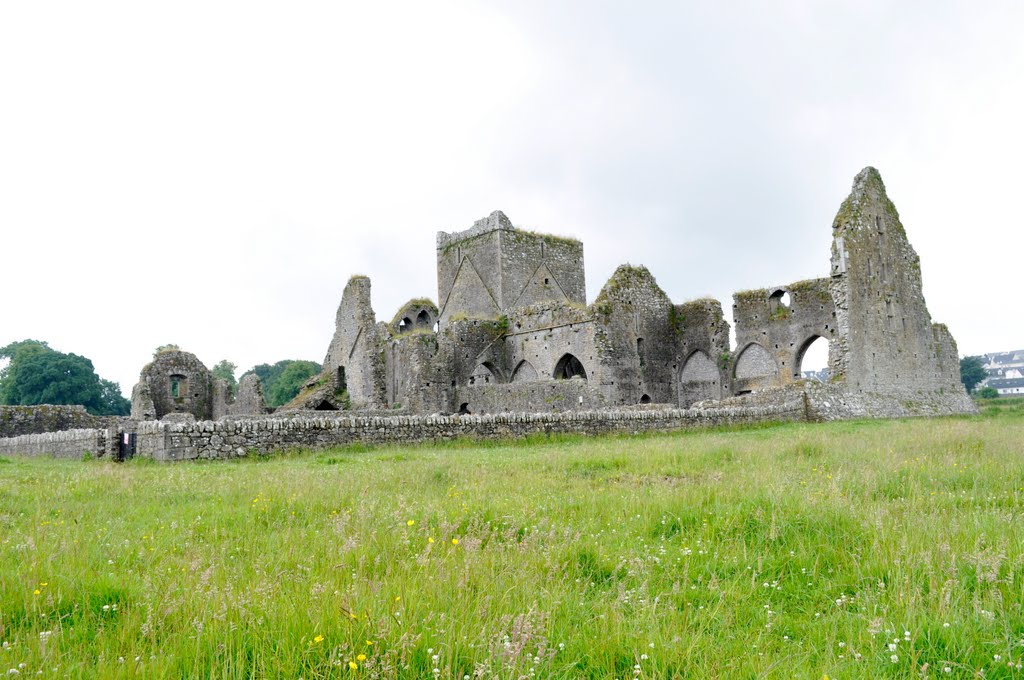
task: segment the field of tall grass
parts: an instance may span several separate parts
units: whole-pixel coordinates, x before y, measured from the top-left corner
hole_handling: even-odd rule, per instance
[[[172,465],[0,458],[0,674],[49,677],[370,678],[976,677],[1024,677],[1024,401],[994,400],[979,417],[780,425],[695,433],[285,453],[264,459]]]

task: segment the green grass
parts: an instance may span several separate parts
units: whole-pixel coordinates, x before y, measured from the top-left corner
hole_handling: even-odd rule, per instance
[[[957,677],[1020,678],[1024,646],[1024,404],[996,399],[980,417],[787,425],[683,434],[628,437],[531,439],[525,442],[291,452],[272,458],[174,465],[6,459],[0,467],[0,671],[48,677],[303,678],[335,677],[546,678],[796,677],[801,678]]]

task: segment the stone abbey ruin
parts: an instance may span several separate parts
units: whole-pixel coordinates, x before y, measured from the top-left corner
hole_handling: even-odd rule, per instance
[[[463,232],[437,234],[438,304],[421,297],[407,302],[390,322],[378,322],[370,301],[370,279],[354,275],[345,287],[321,374],[309,382],[294,400],[268,417],[259,381],[250,375],[234,397],[193,355],[178,351],[161,354],[144,369],[132,397],[132,421],[139,436],[163,438],[140,448],[159,458],[231,455],[283,445],[419,439],[459,435],[506,436],[535,431],[587,431],[669,429],[703,424],[772,419],[827,419],[951,414],[976,411],[960,382],[957,346],[946,326],[933,323],[923,298],[920,265],[877,170],[868,167],[858,174],[832,225],[833,239],[828,277],[735,293],[732,311],[737,346],[730,347],[730,326],[717,299],[673,303],[645,267],[619,266],[592,304],[586,302],[581,241],[516,229],[502,212],[495,212]],[[800,368],[807,348],[820,337],[829,342],[827,382],[804,380]],[[308,432],[290,439],[280,432],[292,430]]]
[[[437,235],[438,306],[426,299],[414,299],[401,308],[390,323],[378,323],[370,303],[370,280],[354,276],[346,287],[336,316],[336,331],[324,361],[324,371],[289,408],[396,408],[412,413],[482,413],[590,410],[650,403],[685,408],[711,400],[739,404],[774,388],[804,387],[800,367],[807,348],[819,337],[829,341],[830,383],[811,393],[824,410],[843,416],[962,412],[973,408],[960,383],[956,344],[945,326],[932,323],[922,294],[920,264],[878,173],[870,167],[858,175],[834,222],[830,273],[828,277],[737,293],[732,304],[738,346],[730,348],[729,327],[719,302],[708,298],[675,305],[645,267],[619,266],[592,304],[586,304],[582,242],[515,229],[503,213],[495,212],[465,231]]]

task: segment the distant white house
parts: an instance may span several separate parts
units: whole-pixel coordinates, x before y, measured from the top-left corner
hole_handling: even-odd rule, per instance
[[[1010,379],[989,379],[986,386],[996,389],[1000,396],[1009,396],[1024,395],[1024,378],[1014,378]]]
[[[1001,395],[1024,395],[1024,349],[1008,352],[993,353],[982,355],[987,376],[977,387],[992,387]]]
[[[1008,352],[993,353],[982,355],[985,362],[985,369],[995,369],[999,368],[1006,369],[1011,368],[1024,369],[1024,350],[1016,350]]]
[[[825,367],[818,371],[810,370],[802,371],[802,376],[804,380],[815,381],[825,383],[829,382],[830,373],[828,367]]]

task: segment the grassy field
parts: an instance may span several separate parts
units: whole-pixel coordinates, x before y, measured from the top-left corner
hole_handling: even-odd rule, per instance
[[[0,458],[0,673],[53,677],[297,678],[346,677],[410,678],[953,677],[1024,678],[1024,401],[994,400],[980,417],[777,426],[684,434],[294,453],[262,460],[170,465]]]

